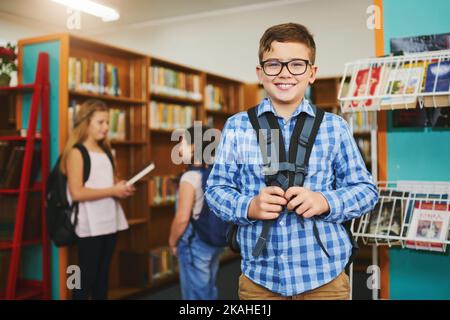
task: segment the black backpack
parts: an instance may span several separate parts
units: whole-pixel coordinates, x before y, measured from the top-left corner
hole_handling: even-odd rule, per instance
[[[288,153],[284,147],[283,137],[280,133],[278,139],[272,136],[271,130],[277,130],[281,132],[277,121],[273,113],[267,112],[258,117],[257,114],[257,106],[250,108],[247,112],[253,128],[256,132],[257,141],[260,148],[263,159],[263,173],[265,180],[266,186],[278,186],[285,190],[294,185],[299,186],[303,186],[304,180],[307,174],[309,160],[316,136],[324,115],[324,111],[311,105],[315,112],[315,117],[311,117],[305,113],[301,113],[298,118],[290,141]],[[264,220],[261,234],[252,253],[254,257],[258,257],[266,246],[270,229],[275,220]],[[237,241],[237,237],[238,225],[232,225],[229,230],[227,236],[228,245],[233,251],[238,252],[240,251]],[[349,236],[352,246],[352,251],[348,265],[352,262],[358,250],[358,246],[350,231],[350,222],[345,222],[344,226]],[[330,257],[320,238],[318,230],[314,219],[313,222],[313,231],[315,239],[325,254]],[[277,163],[271,163],[272,158],[271,155],[272,151],[276,152],[275,157]],[[266,136],[258,134],[261,128],[268,134]]]
[[[61,157],[59,157],[56,164],[49,175],[46,186],[46,214],[47,226],[50,238],[55,244],[58,247],[66,246],[74,244],[78,238],[75,232],[75,228],[78,221],[78,202],[74,202],[70,205],[66,195],[67,185],[67,177],[61,172],[59,168]],[[77,144],[73,147],[76,148],[81,152],[83,160],[83,184],[88,180],[90,173],[90,157],[86,148],[81,144]],[[109,150],[105,149],[104,150],[114,167],[113,157]],[[74,221],[72,224],[72,216],[75,215]]]

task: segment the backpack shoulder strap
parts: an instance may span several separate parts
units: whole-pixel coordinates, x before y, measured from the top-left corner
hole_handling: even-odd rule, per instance
[[[90,168],[91,164],[90,161],[90,157],[87,149],[80,143],[78,143],[74,145],[74,148],[78,149],[81,153],[83,160],[83,183],[84,183],[88,180],[90,173]]]
[[[258,106],[255,106],[247,111],[248,116],[256,135],[258,144],[260,148],[263,162],[263,174],[267,185],[272,185],[273,181],[286,190],[287,185],[287,180],[281,175],[277,174],[279,170],[286,163],[286,155],[283,137],[278,122],[273,113],[267,112],[257,117],[257,110]]]
[[[315,112],[315,117],[311,117],[305,113],[301,115],[304,117],[298,119],[294,132],[291,139],[291,146],[289,152],[289,160],[291,163],[295,163],[295,173],[293,185],[298,186],[302,186],[304,182],[304,179],[307,174],[307,167],[314,143],[324,115],[324,111],[311,105]],[[301,127],[301,130],[296,126]]]

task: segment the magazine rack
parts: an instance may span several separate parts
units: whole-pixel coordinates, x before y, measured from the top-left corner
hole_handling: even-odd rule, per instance
[[[407,247],[408,231],[411,225],[414,209],[422,208],[425,203],[431,209],[435,209],[436,205],[445,206],[447,214],[450,201],[450,182],[400,181],[395,182],[378,182],[378,188],[380,195],[378,204],[373,211],[352,222],[352,227],[353,233],[356,239],[362,238],[364,244],[382,245]],[[429,242],[417,241],[408,241],[409,245],[408,248],[435,251],[441,251],[445,252],[447,244],[450,244],[448,232],[446,232],[446,237],[444,241],[438,240],[434,240]],[[435,250],[431,243],[440,245],[442,250]],[[426,242],[426,246],[422,245]]]
[[[450,88],[447,87],[445,91],[441,89],[437,89],[437,85],[443,78],[438,76],[445,73],[448,78],[450,63],[450,50],[442,50],[440,51],[408,54],[397,56],[363,59],[352,62],[346,63],[338,94],[338,98],[342,112],[371,111],[415,108],[417,103],[411,103],[411,100],[418,101],[420,108],[427,107],[443,107],[450,106]],[[396,76],[400,76],[401,72],[408,83],[418,80],[414,85],[415,89],[414,92],[407,92],[407,86],[397,88],[396,94],[392,94],[394,85],[387,86],[389,79],[397,79]],[[433,63],[434,78],[426,79],[427,70],[430,63]],[[413,77],[414,68],[419,66],[424,69],[422,76]],[[395,101],[396,108],[381,104],[387,100]],[[362,70],[368,70],[366,74],[356,81],[358,73]],[[375,75],[378,71],[376,78],[379,83],[375,87],[373,84]],[[424,88],[427,81],[429,86],[427,90]],[[350,85],[346,80],[351,79]]]

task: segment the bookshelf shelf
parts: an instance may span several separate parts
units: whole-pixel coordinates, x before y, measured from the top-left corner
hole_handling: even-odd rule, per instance
[[[153,208],[162,208],[171,207],[175,205],[175,202],[161,202],[163,203],[151,204],[150,207]]]
[[[35,85],[33,84],[20,84],[22,85],[12,86],[0,86],[0,94],[15,93],[27,92],[31,92],[35,89]]]
[[[138,140],[122,140],[124,141],[118,140],[111,140],[111,144],[114,145],[123,145],[128,146],[126,145],[134,146],[138,146],[143,145],[148,143],[149,142]]]
[[[176,130],[178,129],[157,129],[151,128],[149,129],[150,133],[157,134],[171,134]]]
[[[128,223],[130,227],[133,226],[140,225],[148,223],[148,219],[143,218],[139,218],[137,219],[128,219]]]
[[[107,95],[103,95],[89,92],[85,91],[79,91],[71,90],[70,89],[69,94],[74,97],[89,98],[104,100],[110,102],[126,104],[134,105],[138,104],[146,104],[147,102],[146,100],[117,96]]]
[[[150,93],[150,98],[153,100],[160,100],[166,102],[176,103],[190,105],[188,104],[195,105],[201,104],[203,103],[203,99],[194,99],[179,97],[166,94],[158,93]]]
[[[352,133],[354,134],[353,135],[356,137],[370,137],[371,133],[370,131],[356,131]]]

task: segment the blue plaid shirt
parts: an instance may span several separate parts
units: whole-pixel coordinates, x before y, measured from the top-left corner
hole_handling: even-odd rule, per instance
[[[330,282],[342,272],[351,254],[351,243],[342,223],[370,211],[378,200],[378,195],[370,173],[368,172],[347,124],[341,117],[330,113],[325,114],[314,144],[308,166],[308,172],[303,186],[313,191],[321,192],[328,201],[330,209],[329,213],[300,221],[299,216],[285,209],[271,228],[266,248],[259,257],[253,257],[252,253],[262,229],[262,221],[249,219],[247,213],[250,202],[266,184],[261,172],[262,158],[255,134],[246,112],[241,112],[229,118],[223,130],[214,165],[207,184],[206,199],[212,211],[224,220],[238,224],[238,243],[241,249],[242,261],[241,267],[244,274],[253,281],[271,291],[286,296],[296,295],[316,288]],[[271,112],[275,114],[283,135],[286,150],[289,149],[290,138],[298,116],[302,111],[314,116],[313,109],[307,100],[303,100],[290,119],[286,120],[277,115],[269,99],[265,98],[258,107],[258,116],[265,112]],[[318,244],[313,234],[313,218],[316,222],[320,237],[330,257],[328,258]]]

